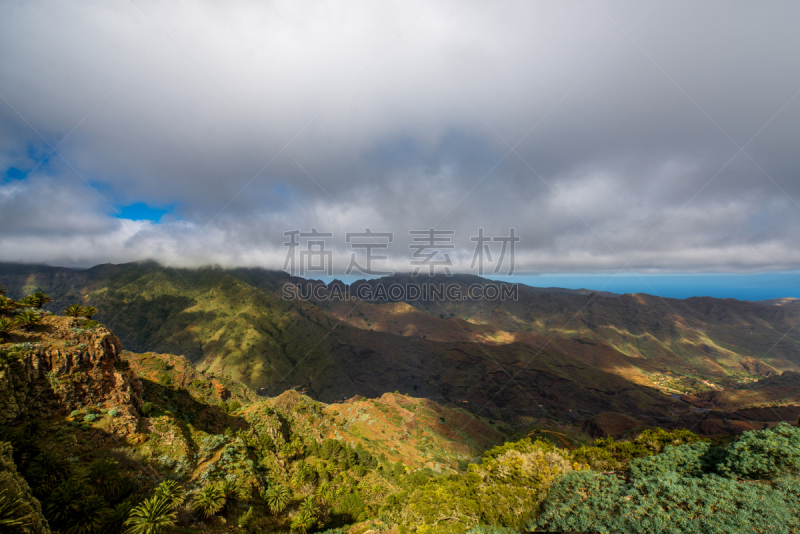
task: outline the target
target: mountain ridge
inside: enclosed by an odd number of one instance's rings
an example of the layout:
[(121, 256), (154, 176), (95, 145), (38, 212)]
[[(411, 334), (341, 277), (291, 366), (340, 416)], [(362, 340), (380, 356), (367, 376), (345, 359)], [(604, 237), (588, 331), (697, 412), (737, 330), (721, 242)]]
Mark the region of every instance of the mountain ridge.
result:
[[(14, 295), (43, 289), (55, 298), (48, 308), (58, 310), (74, 301), (98, 307), (98, 318), (110, 325), (132, 351), (185, 354), (198, 368), (229, 375), (269, 395), (299, 386), (321, 400), (332, 401), (359, 395), (376, 397), (397, 390), (450, 402), (465, 401), (496, 416), (518, 418), (541, 409), (627, 412), (666, 418), (686, 407), (663, 393), (700, 392), (715, 386), (728, 388), (800, 368), (800, 341), (783, 335), (800, 317), (800, 310), (785, 306), (699, 297), (681, 301), (642, 294), (606, 295), (578, 290), (549, 291), (520, 285), (517, 301), (377, 301), (283, 300), (284, 283), (332, 288), (335, 284), (292, 277), (286, 273), (255, 268), (224, 269), (220, 267), (189, 269), (164, 268), (153, 261), (118, 265), (104, 264), (82, 271), (53, 267), (0, 264), (0, 280)], [(495, 283), (478, 277), (460, 275), (452, 277), (417, 278), (417, 282), (445, 281), (463, 286)], [(360, 284), (408, 282), (408, 274), (389, 279), (358, 282), (345, 287), (345, 292)]]

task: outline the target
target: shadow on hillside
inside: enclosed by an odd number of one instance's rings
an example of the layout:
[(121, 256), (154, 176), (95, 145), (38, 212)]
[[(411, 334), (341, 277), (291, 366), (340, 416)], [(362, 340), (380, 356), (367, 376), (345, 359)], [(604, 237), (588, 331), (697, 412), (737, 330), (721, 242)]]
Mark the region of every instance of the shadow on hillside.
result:
[[(169, 387), (148, 379), (140, 378), (143, 386), (143, 399), (146, 403), (143, 414), (149, 417), (172, 413), (180, 422), (189, 423), (194, 427), (206, 433), (217, 434), (224, 432), (228, 428), (234, 431), (248, 428), (248, 424), (242, 419), (232, 416), (219, 406), (203, 402), (192, 396), (186, 389)], [(185, 437), (189, 438), (187, 428)]]

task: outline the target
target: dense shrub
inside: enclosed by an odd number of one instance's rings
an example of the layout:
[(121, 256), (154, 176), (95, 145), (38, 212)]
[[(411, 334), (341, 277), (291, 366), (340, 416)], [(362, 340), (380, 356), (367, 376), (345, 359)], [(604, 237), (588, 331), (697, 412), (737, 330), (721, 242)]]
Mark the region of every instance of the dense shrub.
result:
[(640, 533), (649, 532), (700, 533), (725, 532), (730, 534), (796, 532), (800, 525), (797, 509), (800, 505), (796, 480), (782, 482), (774, 487), (754, 482), (742, 482), (714, 475), (688, 477), (673, 473), (633, 480), (629, 485), (616, 477), (589, 471), (567, 473), (554, 485), (538, 521), (529, 524), (529, 529), (593, 531), (604, 533)]
[(420, 470), (398, 479), (405, 488), (405, 492), (388, 497), (382, 510), (418, 533), (462, 533), (480, 523), (515, 528), (522, 527), (535, 511), (552, 483), (561, 475), (579, 466), (570, 460), (568, 453), (547, 442), (527, 438), (517, 442), (507, 443), (486, 452), (480, 464), (470, 464), (467, 473), (442, 476), (428, 470)]
[(746, 533), (796, 532), (800, 527), (800, 482), (795, 476), (800, 466), (800, 430), (782, 423), (774, 429), (747, 433), (724, 450), (705, 443), (695, 443), (665, 447), (660, 454), (630, 461), (631, 482), (627, 482), (617, 476), (590, 471), (570, 472), (559, 478), (553, 486), (537, 521), (528, 522), (529, 529), (566, 530), (630, 533), (650, 532), (701, 533), (723, 532), (735, 534)]
[(720, 465), (720, 471), (732, 476), (748, 479), (756, 479), (769, 480), (788, 474), (798, 474), (800, 470), (800, 428), (792, 427), (784, 422), (774, 428), (762, 431), (755, 431), (745, 432), (740, 439), (727, 448), (725, 461)]
[(710, 445), (705, 442), (700, 442), (676, 447), (672, 446), (667, 446), (662, 453), (644, 458), (634, 459), (630, 462), (630, 472), (632, 476), (639, 478), (650, 476), (658, 476), (668, 473), (676, 473), (684, 475), (697, 476), (709, 471), (713, 471), (715, 466), (708, 461)]
[(626, 469), (632, 459), (647, 457), (661, 452), (668, 446), (677, 446), (697, 442), (700, 438), (691, 432), (686, 430), (667, 431), (662, 429), (644, 431), (631, 441), (616, 441), (611, 438), (597, 440), (593, 446), (584, 446), (573, 452), (573, 459), (578, 462), (596, 470), (603, 471)]

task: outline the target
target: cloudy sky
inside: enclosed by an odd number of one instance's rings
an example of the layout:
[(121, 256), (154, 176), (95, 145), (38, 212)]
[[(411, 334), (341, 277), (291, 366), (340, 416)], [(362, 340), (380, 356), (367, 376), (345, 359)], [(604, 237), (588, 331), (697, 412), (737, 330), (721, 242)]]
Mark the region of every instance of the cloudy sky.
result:
[(489, 236), (519, 235), (514, 266), (518, 274), (555, 273), (749, 273), (800, 270), (800, 3), (681, 1), (482, 2), (433, 0), (395, 2), (128, 1), (2, 2), (0, 14), (0, 260), (79, 266), (153, 258), (170, 265), (222, 264), (282, 268), (286, 255), (284, 231), (329, 231), (334, 273), (346, 269), (351, 252), (345, 232), (394, 232), (384, 269), (409, 269), (409, 230), (454, 230), (453, 269), (468, 272), (479, 227)]

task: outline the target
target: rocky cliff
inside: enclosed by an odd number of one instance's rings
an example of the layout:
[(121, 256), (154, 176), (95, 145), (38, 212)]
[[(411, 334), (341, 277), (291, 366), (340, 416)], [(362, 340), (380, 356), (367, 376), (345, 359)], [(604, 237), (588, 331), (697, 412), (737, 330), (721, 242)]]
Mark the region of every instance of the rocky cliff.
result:
[(114, 431), (130, 432), (135, 430), (141, 404), (142, 384), (119, 356), (122, 349), (119, 339), (105, 327), (93, 322), (62, 317), (44, 316), (41, 324), (28, 331), (18, 329), (13, 332), (9, 343), (0, 344), (0, 427), (34, 414), (38, 417), (50, 414), (66, 413), (89, 406), (118, 410), (118, 416), (114, 418)]

